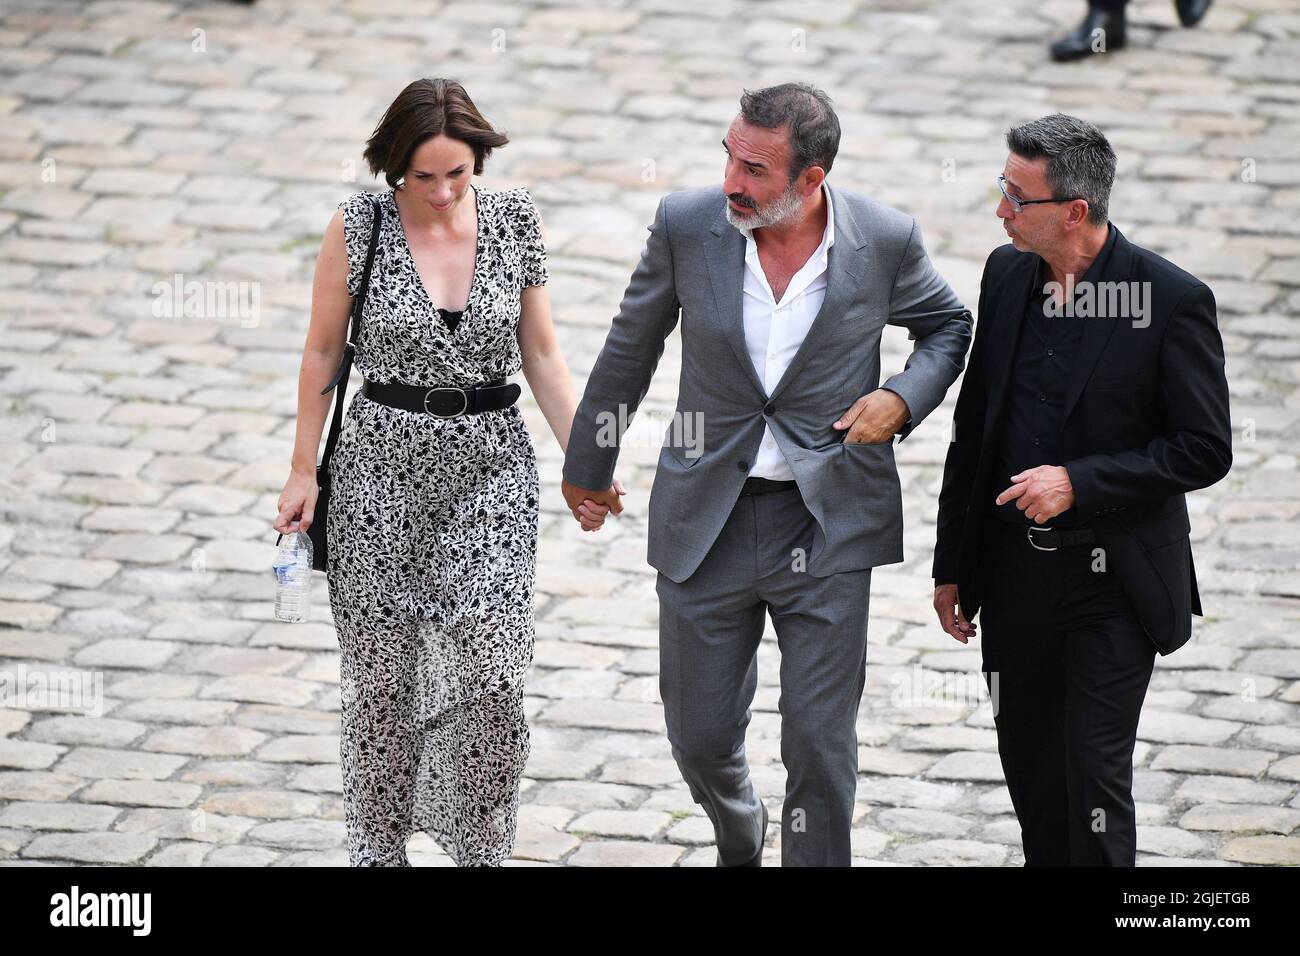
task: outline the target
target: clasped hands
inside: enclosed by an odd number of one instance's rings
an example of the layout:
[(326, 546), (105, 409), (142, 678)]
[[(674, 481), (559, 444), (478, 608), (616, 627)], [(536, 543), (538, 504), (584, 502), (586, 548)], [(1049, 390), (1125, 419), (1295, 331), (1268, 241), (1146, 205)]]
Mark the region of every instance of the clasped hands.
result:
[(584, 531), (598, 531), (603, 525), (606, 515), (612, 511), (617, 517), (623, 510), (619, 497), (627, 493), (621, 482), (616, 477), (609, 488), (601, 490), (581, 488), (562, 479), (561, 486), (564, 497), (571, 512)]

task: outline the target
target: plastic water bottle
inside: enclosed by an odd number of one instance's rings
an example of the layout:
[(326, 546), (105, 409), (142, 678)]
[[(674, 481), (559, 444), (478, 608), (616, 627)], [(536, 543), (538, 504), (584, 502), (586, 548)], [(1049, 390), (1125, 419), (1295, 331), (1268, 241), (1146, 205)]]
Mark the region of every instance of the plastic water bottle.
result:
[(313, 556), (311, 538), (302, 530), (283, 536), (272, 566), (277, 578), (277, 587), (275, 605), (275, 616), (278, 621), (294, 623), (307, 621), (310, 605), (310, 588)]

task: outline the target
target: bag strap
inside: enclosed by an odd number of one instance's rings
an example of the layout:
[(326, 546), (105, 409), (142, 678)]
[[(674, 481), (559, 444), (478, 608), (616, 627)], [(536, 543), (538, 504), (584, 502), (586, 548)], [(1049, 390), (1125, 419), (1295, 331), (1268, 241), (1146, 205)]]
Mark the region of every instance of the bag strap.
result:
[(383, 220), (382, 200), (372, 200), (373, 218), (372, 230), (364, 269), (358, 294), (354, 301), (351, 316), (351, 335), (346, 345), (340, 367), (333, 379), (320, 393), (325, 394), (338, 386), (330, 429), (320, 466), (327, 467), (332, 456), (341, 427), (347, 386), (357, 344), (360, 340), (363, 320), (363, 312), (380, 230)]
[[(355, 343), (360, 341), (363, 317), (363, 310), (378, 242), (378, 237), (383, 221), (382, 198), (371, 200), (373, 214), (372, 229), (359, 291), (354, 301), (350, 317), (350, 333), (339, 368), (333, 379), (320, 393), (324, 395), (339, 385), (339, 390), (335, 397), (333, 414), (324, 452), (317, 470), (327, 469), (341, 428), (344, 402), (350, 371), (355, 353)], [(277, 547), (284, 536), (281, 532), (277, 538)]]

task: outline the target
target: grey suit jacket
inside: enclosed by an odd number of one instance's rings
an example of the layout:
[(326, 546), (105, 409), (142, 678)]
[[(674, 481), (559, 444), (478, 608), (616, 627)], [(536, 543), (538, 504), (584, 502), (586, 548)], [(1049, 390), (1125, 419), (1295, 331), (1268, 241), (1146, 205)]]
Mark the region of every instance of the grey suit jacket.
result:
[(880, 386), (879, 340), (886, 323), (906, 327), (915, 344), (903, 370), (883, 384), (906, 400), (911, 418), (901, 433), (904, 438), (937, 406), (962, 369), (971, 334), (972, 316), (929, 262), (914, 218), (869, 198), (827, 184), (835, 215), (835, 241), (829, 250), (826, 299), (788, 369), (769, 397), (748, 355), (742, 319), (745, 239), (725, 217), (725, 198), (720, 185), (672, 193), (661, 199), (644, 249), (577, 409), (563, 468), (564, 479), (582, 488), (603, 489), (611, 485), (619, 449), (605, 426), (612, 420), (630, 421), (646, 393), (668, 335), (681, 320), (682, 360), (676, 415), (698, 415), (703, 427), (702, 448), (677, 447), (671, 426), (661, 450), (649, 503), (648, 562), (675, 582), (685, 581), (700, 565), (736, 503), (768, 423), (817, 525), (806, 569), (816, 577), (903, 561), (901, 491), (892, 444), (846, 443), (832, 424), (860, 397)]

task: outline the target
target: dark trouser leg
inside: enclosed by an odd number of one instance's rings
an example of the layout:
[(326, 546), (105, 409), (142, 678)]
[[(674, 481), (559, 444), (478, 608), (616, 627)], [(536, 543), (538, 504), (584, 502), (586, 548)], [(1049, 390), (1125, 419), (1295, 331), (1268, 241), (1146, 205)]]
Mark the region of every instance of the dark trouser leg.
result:
[(1113, 574), (1083, 570), (1091, 549), (1081, 547), (1071, 579), (1073, 583), (1064, 616), (1068, 622), (1065, 643), (1066, 696), (1065, 707), (1065, 739), (1069, 805), (1069, 856), (1071, 865), (1135, 866), (1136, 853), (1135, 807), (1132, 795), (1132, 760), (1140, 712), (1153, 669), (1155, 649), (1142, 628), (1129, 601)]
[(1068, 803), (1065, 748), (1065, 681), (1061, 635), (1052, 619), (1051, 585), (1047, 554), (1032, 552), (1023, 532), (1006, 528), (992, 518), (986, 535), (988, 572), (979, 619), (983, 665), (994, 707), (999, 753), (1011, 799), (1021, 826), (1025, 866), (1061, 866), (1069, 863)]
[(796, 490), (763, 495), (757, 499), (760, 551), (759, 593), (769, 604), (781, 654), (781, 755), (788, 776), (782, 815), (782, 866), (851, 866), (851, 820), (857, 790), (858, 748), (856, 722), (865, 681), (870, 569), (846, 571), (819, 578), (807, 573), (806, 566), (816, 524)]
[(1021, 531), (994, 525), (987, 534), (989, 559), (980, 619), (986, 671), (997, 671), (996, 718), (1000, 755), (1022, 832), (1027, 865), (1135, 865), (1135, 810), (1132, 795), (1132, 759), (1140, 711), (1153, 668), (1155, 652), (1119, 582), (1101, 568), (1093, 548), (1085, 546), (1046, 552), (1032, 550)]
[(753, 591), (754, 543), (753, 497), (741, 497), (701, 568), (680, 584), (659, 573), (656, 586), (660, 601), (660, 687), (671, 750), (695, 801), (701, 804), (714, 826), (720, 861), (727, 866), (743, 863), (754, 857), (761, 847), (762, 806), (750, 780), (743, 742), (757, 683), (756, 651), (762, 636), (765, 607)]

